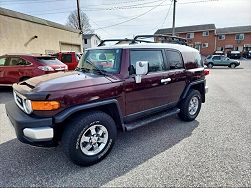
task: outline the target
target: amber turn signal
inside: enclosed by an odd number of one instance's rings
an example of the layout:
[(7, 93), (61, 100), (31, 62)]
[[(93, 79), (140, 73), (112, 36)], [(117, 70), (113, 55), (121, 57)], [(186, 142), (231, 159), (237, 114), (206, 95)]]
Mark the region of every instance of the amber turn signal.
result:
[(32, 110), (42, 110), (40, 111), (47, 110), (55, 110), (60, 108), (60, 103), (57, 101), (33, 101), (31, 102), (32, 108)]

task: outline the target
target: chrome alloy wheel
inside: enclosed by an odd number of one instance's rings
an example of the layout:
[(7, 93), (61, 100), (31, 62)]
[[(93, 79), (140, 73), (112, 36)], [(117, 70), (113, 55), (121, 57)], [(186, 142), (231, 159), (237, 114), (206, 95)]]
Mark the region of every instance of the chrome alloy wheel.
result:
[(108, 141), (108, 132), (106, 128), (102, 125), (94, 125), (90, 127), (83, 133), (83, 134), (80, 141), (80, 145), (81, 151), (85, 154), (89, 156), (92, 156), (97, 154), (103, 150), (106, 145)]
[(198, 97), (194, 96), (195, 97), (192, 97), (189, 103), (189, 114), (193, 116), (194, 115), (195, 115), (197, 111), (199, 106), (199, 102)]

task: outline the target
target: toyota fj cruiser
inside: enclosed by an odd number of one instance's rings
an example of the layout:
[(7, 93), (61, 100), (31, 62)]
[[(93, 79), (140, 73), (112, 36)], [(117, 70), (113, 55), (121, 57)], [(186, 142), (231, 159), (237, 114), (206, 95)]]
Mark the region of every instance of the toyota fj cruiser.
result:
[[(87, 50), (85, 54), (81, 59), (76, 70), (71, 72), (62, 72), (36, 77), (13, 85), (14, 101), (6, 104), (6, 112), (15, 129), (17, 137), (21, 142), (37, 146), (47, 147), (62, 144), (64, 151), (71, 161), (79, 165), (87, 166), (99, 162), (109, 153), (115, 141), (117, 130), (128, 131), (160, 119), (176, 114), (184, 121), (191, 121), (196, 118), (201, 108), (201, 104), (205, 102), (205, 94), (207, 90), (205, 77), (209, 72), (204, 67), (199, 51), (186, 45), (166, 43), (141, 43), (138, 35), (128, 44), (121, 44), (110, 46), (101, 46)], [(153, 37), (168, 38), (168, 36), (155, 35)]]

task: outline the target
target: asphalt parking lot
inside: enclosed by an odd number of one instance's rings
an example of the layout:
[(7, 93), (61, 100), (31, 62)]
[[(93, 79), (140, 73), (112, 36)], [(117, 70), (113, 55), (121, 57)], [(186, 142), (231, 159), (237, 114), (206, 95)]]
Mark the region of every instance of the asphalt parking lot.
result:
[(96, 186), (125, 186), (129, 187), (142, 186), (222, 186), (251, 187), (251, 122), (251, 60), (243, 60), (240, 67), (235, 69), (223, 68), (213, 68), (207, 78), (209, 89), (206, 100), (196, 121), (187, 123), (181, 121), (175, 117), (165, 119), (127, 133), (119, 133), (115, 146), (106, 159), (91, 167), (79, 167), (69, 162), (62, 152), (60, 147), (47, 149), (34, 147), (20, 143), (15, 137), (14, 132), (7, 119), (4, 108), (5, 103), (12, 99), (12, 92), (10, 88), (0, 88), (0, 187), (13, 186)]

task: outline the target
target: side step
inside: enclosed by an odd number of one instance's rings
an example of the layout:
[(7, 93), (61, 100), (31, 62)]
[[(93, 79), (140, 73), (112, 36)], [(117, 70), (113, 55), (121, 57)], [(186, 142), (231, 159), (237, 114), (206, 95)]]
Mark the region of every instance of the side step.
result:
[(167, 117), (170, 116), (174, 115), (180, 112), (180, 109), (176, 108), (173, 109), (165, 111), (152, 115), (148, 117), (143, 118), (135, 122), (126, 124), (124, 125), (126, 129), (126, 131), (130, 131), (137, 128), (141, 127), (145, 125), (159, 120)]

